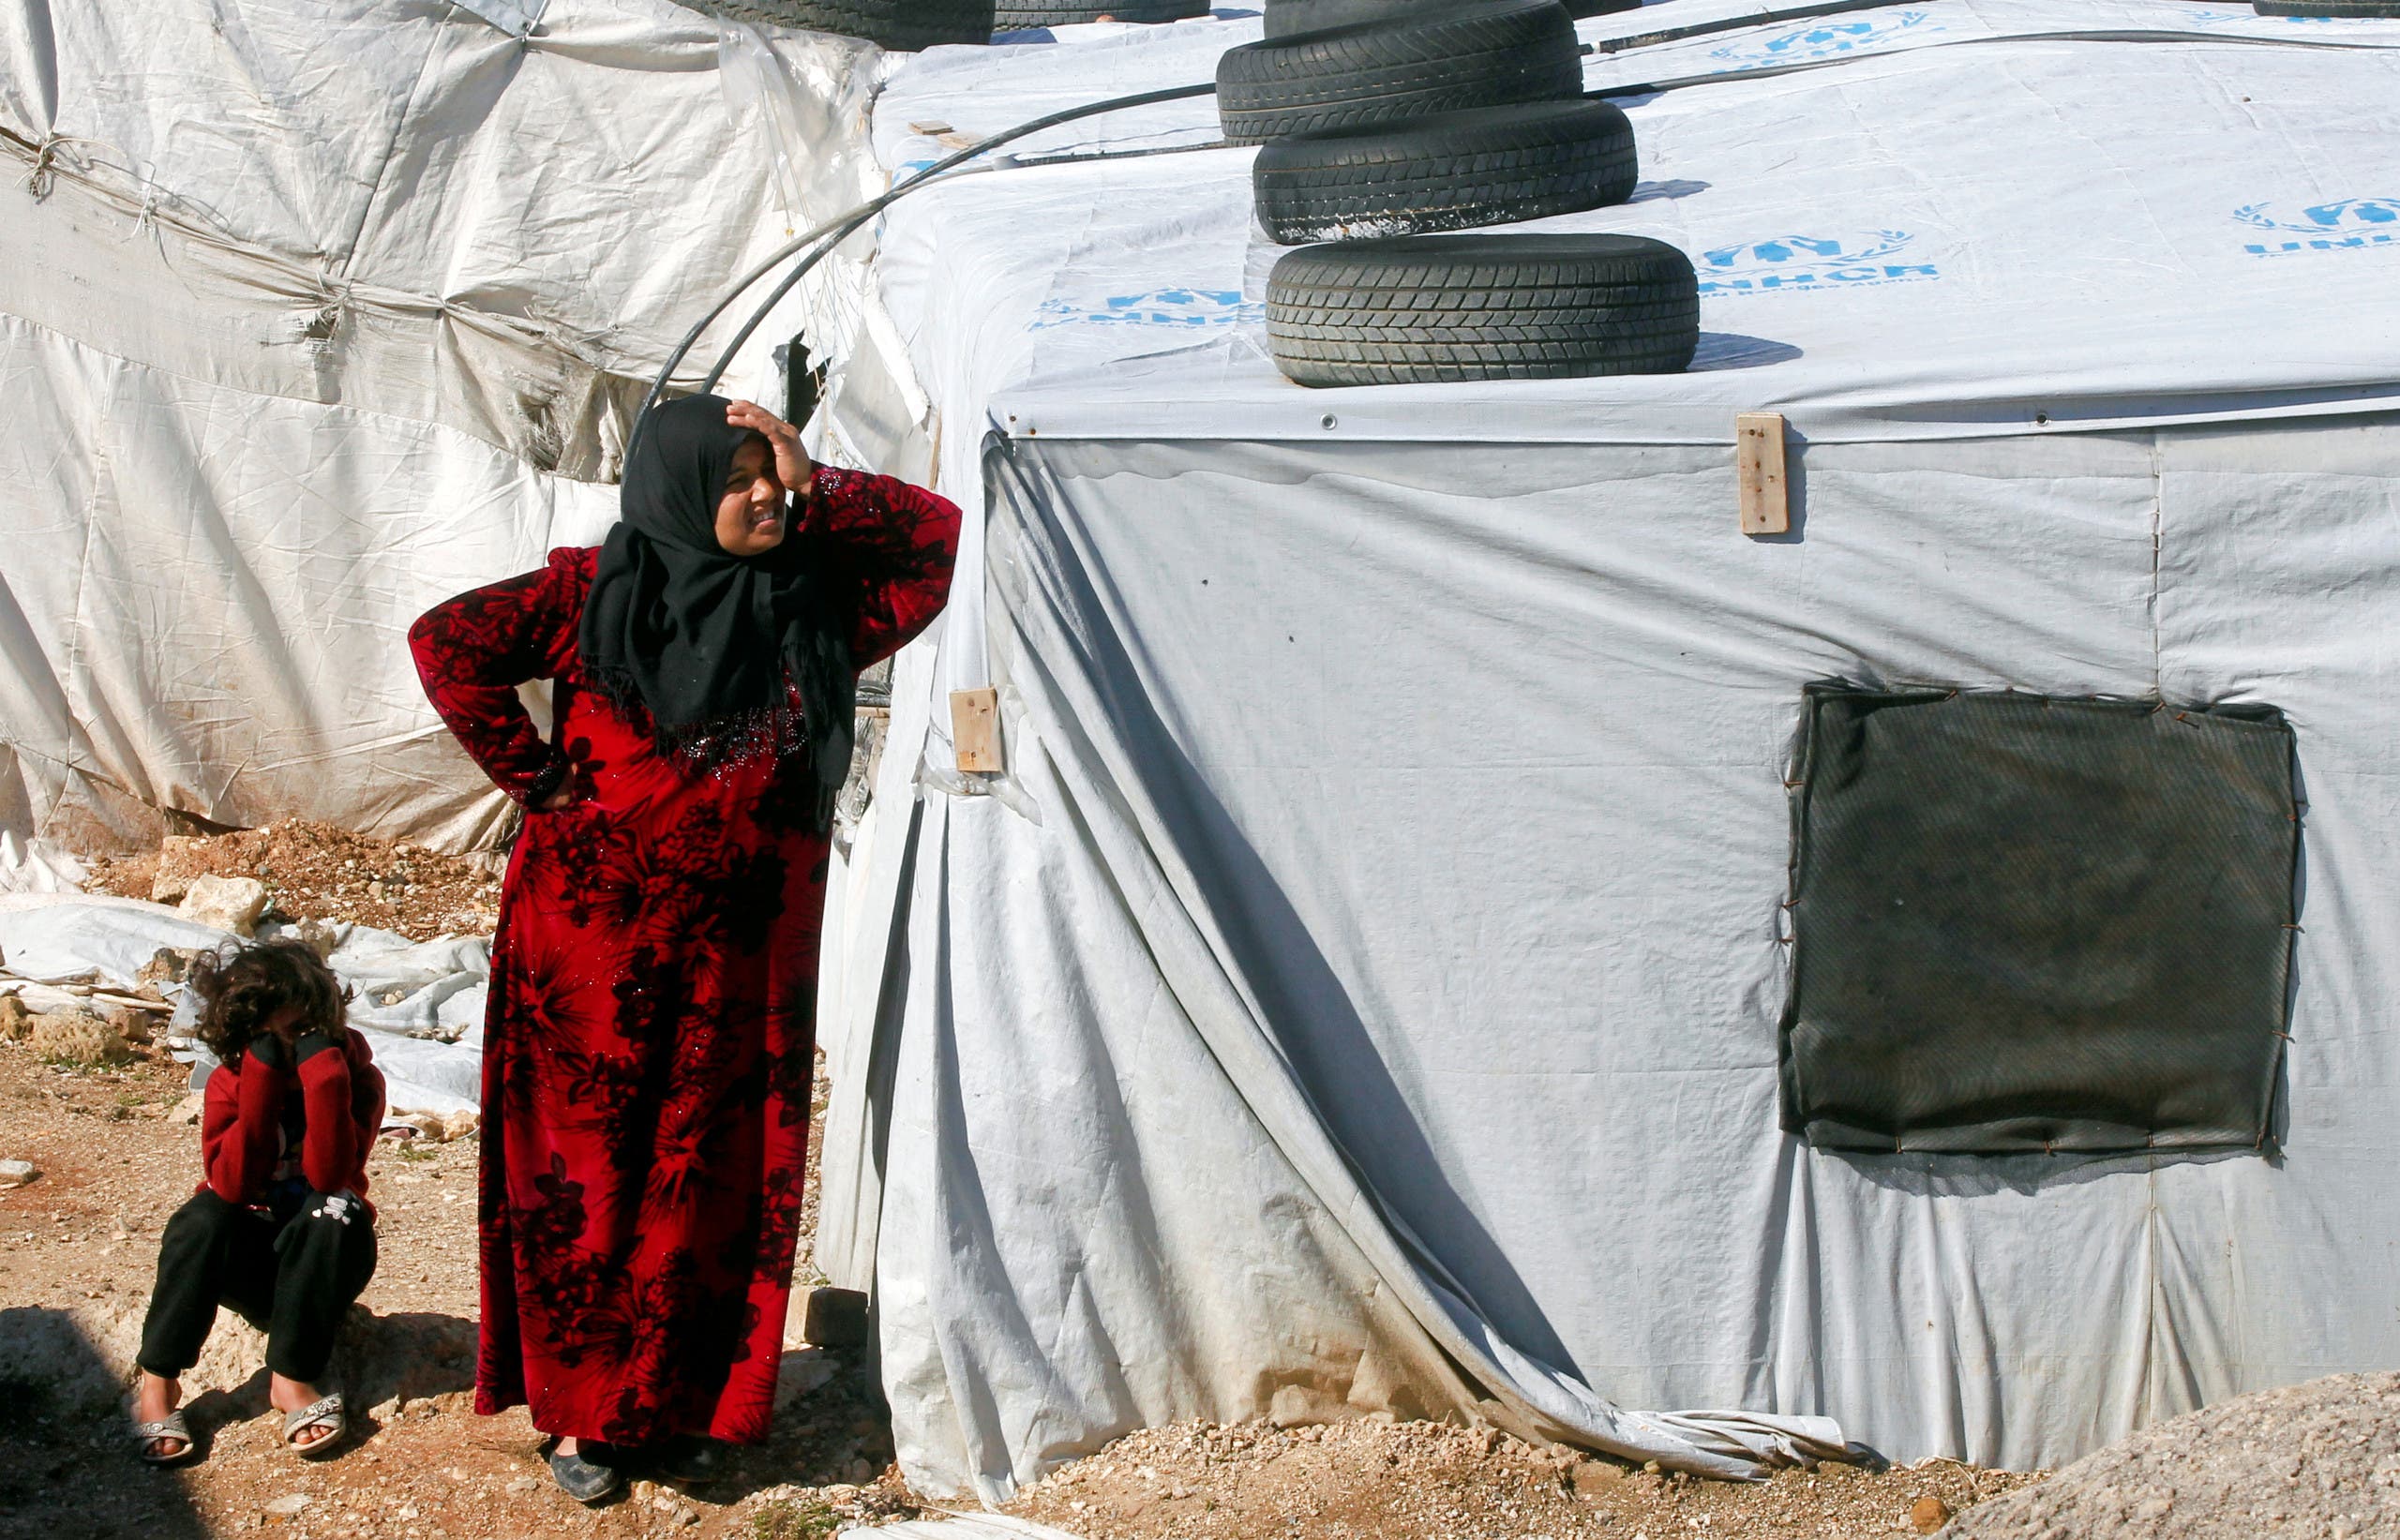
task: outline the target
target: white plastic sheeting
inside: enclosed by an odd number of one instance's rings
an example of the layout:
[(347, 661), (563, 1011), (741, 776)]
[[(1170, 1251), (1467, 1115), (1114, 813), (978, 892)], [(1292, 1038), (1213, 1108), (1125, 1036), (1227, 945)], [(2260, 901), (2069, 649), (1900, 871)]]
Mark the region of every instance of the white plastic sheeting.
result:
[[(156, 833), (160, 808), (245, 826), (295, 814), (455, 849), (492, 839), (506, 806), (444, 734), (422, 696), (401, 638), (413, 616), (449, 593), (537, 565), (549, 546), (594, 542), (614, 516), (613, 467), (630, 406), (709, 296), (809, 217), (813, 196), (855, 202), (859, 156), (811, 166), (814, 182), (772, 174), (783, 132), (855, 143), (877, 51), (842, 38), (728, 31), (668, 0), (580, 0), (495, 7), (541, 23), (522, 37), (442, 0), (6, 0), (0, 6), (0, 829), (89, 848)], [(788, 107), (771, 126), (755, 82), (761, 53), (789, 75), (792, 96), (842, 132)], [(798, 326), (799, 302), (753, 349), (758, 356)], [(703, 338), (701, 368), (729, 330)]]
[[(327, 963), (354, 994), (348, 1020), (366, 1035), (386, 1081), (390, 1110), (446, 1112), (479, 1109), (482, 1004), (489, 971), (488, 949), (480, 938), (446, 938), (422, 943), (368, 926), (338, 925)], [(0, 894), (0, 953), (15, 975), (42, 981), (79, 980), (119, 990), (133, 987), (140, 969), (162, 949), (216, 949), (235, 941), (232, 934), (190, 920), (166, 906), (128, 899), (79, 894)], [(167, 986), (177, 1009), (169, 1032), (183, 1032), (197, 1019), (197, 998), (179, 986)], [(63, 1005), (38, 989), (0, 980), (0, 994), (22, 987), (38, 1009)], [(215, 1062), (201, 1049), (202, 1064)]]
[[(1265, 357), (1246, 150), (1004, 169), (924, 193), (885, 216), (879, 295), (922, 394), (946, 486), (985, 499), (937, 660), (903, 659), (885, 781), (829, 935), (825, 1037), (837, 1078), (818, 1259), (837, 1280), (878, 1289), (887, 1388), (911, 1480), (996, 1497), (1128, 1428), (1178, 1417), (1454, 1412), (1723, 1473), (1846, 1433), (1893, 1454), (2048, 1465), (2205, 1399), (2400, 1357), (2400, 1329), (2373, 1288), (2400, 1228), (2390, 1189), (2400, 1087), (2400, 805), (2387, 784), (2400, 558), (2400, 191), (2389, 25), (2290, 22), (2163, 0), (1937, 0), (1592, 58), (1592, 85), (1734, 71), (1749, 78), (1629, 99), (1644, 178), (1632, 203), (1525, 228), (1648, 233), (1689, 250), (1704, 280), (1700, 366), (1680, 378), (1304, 392)], [(1774, 1027), (1782, 1004), (1787, 755), (1804, 683), (1825, 677), (2277, 704), (2293, 717), (2308, 791), (2307, 886), (2280, 1155), (2176, 1162), (1863, 1159), (1806, 1151), (1778, 1129)], [(1061, 32), (1054, 47), (929, 53), (895, 72), (875, 113), (877, 150), (894, 172), (939, 154), (934, 124), (974, 137), (1072, 102), (1201, 80), (1254, 21)], [(1791, 537), (1752, 543), (1736, 534), (1732, 417), (1764, 408), (1791, 418), (1799, 520)], [(1019, 152), (1150, 148), (1213, 137), (1205, 99), (1055, 130)], [(1008, 772), (980, 783), (948, 770), (943, 691), (987, 680), (1000, 687)], [(1583, 23), (1593, 40), (1736, 10), (1693, 3)], [(925, 802), (892, 795), (921, 734)], [(1626, 1406), (1750, 1408), (1664, 1419)]]

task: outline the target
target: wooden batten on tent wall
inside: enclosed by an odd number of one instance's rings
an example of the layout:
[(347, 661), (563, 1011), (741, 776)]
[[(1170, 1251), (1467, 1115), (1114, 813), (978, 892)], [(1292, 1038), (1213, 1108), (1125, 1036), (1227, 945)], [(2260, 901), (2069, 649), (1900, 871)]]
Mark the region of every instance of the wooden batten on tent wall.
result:
[(1736, 420), (1736, 458), (1740, 531), (1747, 535), (1788, 533), (1790, 521), (1784, 439), (1785, 419), (1777, 412), (1738, 413)]

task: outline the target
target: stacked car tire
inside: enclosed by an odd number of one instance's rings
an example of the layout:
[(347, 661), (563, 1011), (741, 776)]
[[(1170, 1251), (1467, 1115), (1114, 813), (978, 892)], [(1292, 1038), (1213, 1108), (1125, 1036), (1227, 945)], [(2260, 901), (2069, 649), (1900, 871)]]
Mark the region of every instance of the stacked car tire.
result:
[[(1664, 243), (1617, 235), (1452, 236), (1431, 234), (1574, 212), (1623, 202), (1634, 188), (1638, 164), (1630, 127), (1616, 107), (1582, 98), (1582, 57), (1568, 7), (1553, 0), (1268, 0), (1264, 40), (1224, 53), (1217, 76), (1221, 125), (1228, 142), (1261, 144), (1252, 177), (1260, 223), (1278, 244), (1318, 242), (1282, 258), (1268, 281), (1268, 340), (1280, 367), (1301, 384), (1329, 385), (1677, 371), (1688, 365), (1697, 335), (1697, 283), (1688, 259)], [(1581, 11), (1623, 8), (1622, 0), (1584, 0)]]
[(913, 51), (943, 44), (972, 44), (989, 41), (995, 26), (995, 0), (678, 0), (689, 8), (720, 18), (806, 29), (867, 39), (892, 50)]
[(1108, 20), (1120, 22), (1160, 23), (1210, 15), (1210, 0), (1106, 0), (1098, 4), (1013, 3), (1002, 0), (997, 9), (996, 27), (1000, 31), (1048, 27)]

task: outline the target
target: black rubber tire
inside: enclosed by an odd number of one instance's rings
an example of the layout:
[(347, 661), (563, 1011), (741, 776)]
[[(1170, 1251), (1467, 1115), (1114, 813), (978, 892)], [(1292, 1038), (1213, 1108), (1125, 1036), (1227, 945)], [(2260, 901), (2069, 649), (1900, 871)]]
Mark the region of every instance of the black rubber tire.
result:
[(1414, 20), (1443, 9), (1455, 8), (1461, 0), (1266, 0), (1263, 22), (1265, 38), (1279, 39), (1301, 34), (1365, 23)]
[(1358, 133), (1290, 136), (1262, 145), (1252, 168), (1256, 211), (1270, 237), (1282, 245), (1460, 230), (1581, 211), (1624, 202), (1639, 180), (1634, 133), (1623, 112), (1606, 101), (1574, 100), (1533, 103), (1438, 114)]
[(2359, 19), (2400, 19), (2400, 0), (2255, 0), (2254, 10), (2261, 16), (2298, 18)]
[[(1306, 32), (1374, 22), (1413, 19), (1438, 9), (1456, 7), (1462, 0), (1265, 0), (1264, 36), (1270, 40)], [(1582, 18), (1638, 8), (1642, 0), (1564, 0), (1570, 17)]]
[(1010, 4), (1003, 0), (996, 9), (995, 28), (1000, 31), (1039, 28), (1095, 22), (1104, 17), (1120, 22), (1157, 23), (1209, 15), (1211, 0), (1128, 0), (1087, 5)]
[(1254, 143), (1293, 134), (1363, 128), (1442, 112), (1581, 96), (1582, 65), (1571, 21), (1556, 0), (1474, 0), (1406, 21), (1355, 25), (1242, 45), (1222, 54), (1217, 70), (1218, 104), (1224, 137), (1233, 143)]
[(800, 28), (867, 39), (892, 51), (914, 51), (941, 44), (986, 44), (994, 30), (995, 0), (677, 0), (688, 8), (726, 19)]
[(1698, 338), (1697, 278), (1687, 256), (1662, 242), (1615, 233), (1403, 237), (1305, 247), (1283, 255), (1269, 275), (1267, 299), (1268, 340), (1280, 369), (1300, 385), (1329, 386), (1680, 372), (1689, 365)]

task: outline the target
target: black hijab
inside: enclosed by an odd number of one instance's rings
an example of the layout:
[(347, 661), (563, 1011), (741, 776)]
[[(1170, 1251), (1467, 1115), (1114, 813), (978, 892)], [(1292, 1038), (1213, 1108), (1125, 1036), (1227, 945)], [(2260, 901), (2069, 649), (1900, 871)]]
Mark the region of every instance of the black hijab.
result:
[[(621, 521), (607, 535), (579, 624), (579, 655), (594, 686), (617, 705), (647, 719), (659, 747), (711, 768), (758, 752), (808, 755), (817, 781), (814, 828), (824, 829), (849, 763), (855, 684), (834, 554), (828, 543), (793, 529), (775, 549), (749, 559), (732, 556), (716, 540), (715, 510), (738, 450), (758, 434), (728, 424), (726, 399), (702, 394), (660, 404), (638, 426), (621, 486)], [(786, 684), (797, 689), (802, 716), (794, 722)]]

